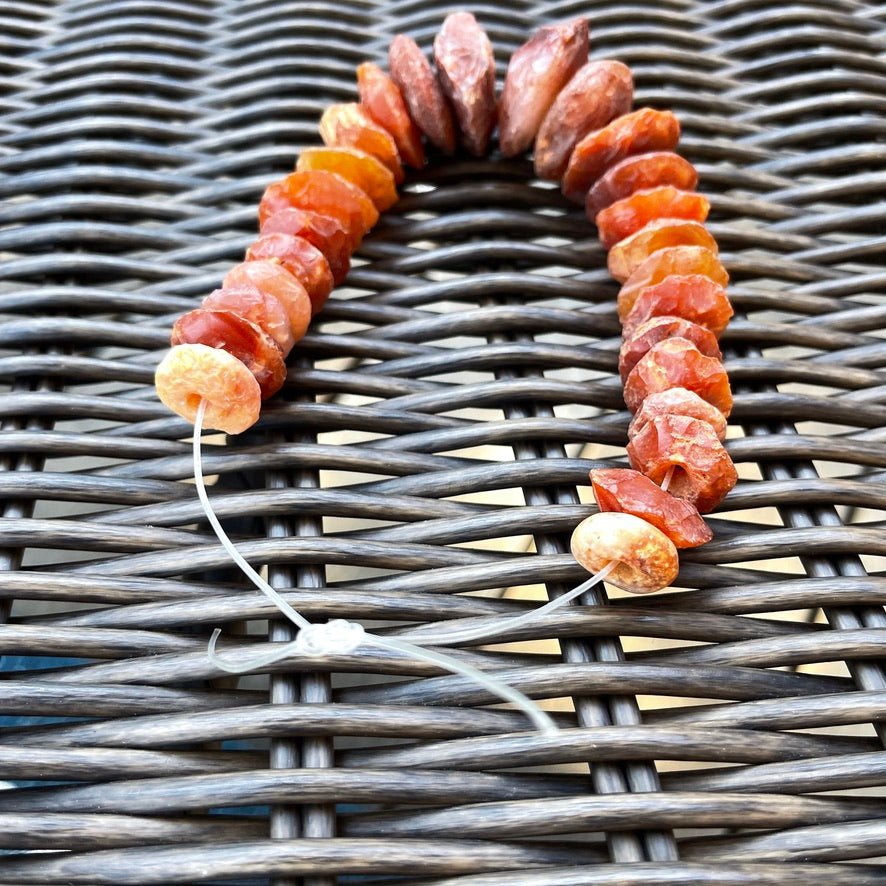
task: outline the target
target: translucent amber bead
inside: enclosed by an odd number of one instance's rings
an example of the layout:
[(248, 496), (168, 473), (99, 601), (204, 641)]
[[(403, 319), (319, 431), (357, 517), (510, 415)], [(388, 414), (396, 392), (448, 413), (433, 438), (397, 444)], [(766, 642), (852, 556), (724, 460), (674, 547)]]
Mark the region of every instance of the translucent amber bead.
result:
[(586, 62), (573, 76), (554, 100), (543, 119), (536, 138), (534, 154), (534, 168), (538, 177), (550, 180), (561, 180), (577, 144), (590, 133), (598, 130), (629, 111), (633, 100), (633, 79), (630, 69), (622, 63), (614, 60), (595, 60)]
[(219, 288), (202, 300), (201, 307), (208, 310), (230, 311), (245, 318), (258, 326), (274, 340), (285, 358), (290, 352), (295, 342), (287, 312), (281, 303), (277, 298), (254, 285), (245, 285), (234, 288)]
[(510, 56), (499, 106), (499, 146), (504, 157), (513, 157), (526, 151), (532, 146), (545, 115), (561, 91), (573, 76), (587, 61), (589, 49), (589, 31), (587, 18), (577, 18), (570, 21), (540, 28)]
[(422, 168), (426, 160), (420, 131), (410, 116), (402, 93), (391, 77), (376, 64), (369, 62), (364, 62), (357, 67), (357, 82), (360, 101), (374, 121), (387, 130), (393, 138), (402, 161), (416, 169)]
[(616, 564), (605, 580), (609, 583), (633, 593), (650, 593), (668, 587), (676, 579), (679, 569), (677, 548), (666, 534), (645, 520), (631, 514), (615, 512), (599, 512), (583, 520), (574, 530), (571, 540), (571, 551), (576, 560), (591, 573), (596, 573), (612, 561)]
[(724, 286), (703, 274), (673, 274), (665, 277), (658, 282), (640, 289), (622, 324), (626, 335), (630, 335), (638, 327), (654, 317), (665, 315), (680, 316), (710, 330), (716, 336), (720, 336), (734, 313)]
[(638, 361), (658, 342), (674, 338), (682, 338), (690, 341), (705, 355), (721, 361), (722, 357), (717, 338), (712, 331), (700, 325), (680, 317), (670, 316), (654, 317), (630, 332), (625, 338), (619, 354), (619, 373), (624, 383)]
[(714, 535), (692, 503), (675, 497), (662, 489), (640, 472), (630, 469), (595, 469), (590, 472), (593, 493), (601, 511), (612, 511), (632, 514), (645, 520), (665, 533), (678, 549), (700, 546), (710, 540)]
[(267, 187), (259, 204), (259, 225), (263, 224), (269, 216), (280, 210), (292, 207), (315, 211), (339, 219), (347, 228), (352, 252), (358, 247), (363, 237), (377, 221), (379, 216), (378, 210), (368, 195), (352, 182), (337, 173), (326, 170), (317, 169), (294, 172)]
[(682, 388), (670, 388), (648, 395), (643, 401), (640, 407), (634, 415), (628, 427), (628, 437), (631, 441), (651, 419), (664, 415), (680, 415), (697, 419), (705, 422), (710, 425), (719, 440), (724, 440), (727, 432), (727, 419), (716, 407), (704, 400), (695, 392)]
[(380, 212), (390, 208), (398, 199), (394, 176), (376, 157), (355, 148), (333, 147), (315, 147), (306, 149), (300, 154), (296, 164), (296, 171), (326, 170), (338, 174), (354, 184), (368, 195)]
[(170, 342), (173, 346), (180, 344), (201, 344), (227, 351), (243, 363), (255, 377), (260, 389), (262, 399), (266, 399), (279, 390), (285, 380), (286, 370), (282, 353), (272, 338), (257, 325), (231, 311), (209, 310), (201, 308), (182, 315), (173, 326)]
[(669, 184), (683, 191), (693, 191), (697, 185), (698, 174), (694, 167), (684, 158), (670, 151), (653, 151), (651, 152), (629, 156), (610, 167), (597, 180), (589, 190), (585, 203), (586, 215), (593, 219), (598, 212), (616, 201), (637, 191)]
[(661, 218), (682, 219), (704, 222), (710, 209), (709, 201), (702, 195), (696, 192), (681, 191), (669, 185), (636, 192), (612, 204), (598, 213), (594, 219), (602, 245), (608, 250), (652, 221)]
[(400, 90), (412, 119), (428, 140), (444, 154), (451, 155), (456, 148), (456, 129), (451, 109), (433, 70), (428, 60), (414, 39), (404, 34), (397, 34), (389, 45), (389, 68), (391, 77)]
[(610, 275), (621, 283), (653, 253), (665, 248), (676, 246), (702, 246), (715, 255), (719, 252), (715, 237), (698, 221), (671, 218), (656, 218), (613, 245), (608, 250), (607, 263)]
[(700, 513), (708, 513), (720, 503), (737, 482), (737, 473), (731, 459), (713, 429), (704, 421), (681, 415), (663, 415), (652, 418), (629, 443), (627, 449), (631, 465), (659, 485), (672, 468), (668, 493), (693, 503)]
[(492, 44), (472, 12), (460, 10), (447, 15), (434, 39), (433, 52), (438, 81), (452, 109), (462, 145), (467, 152), (478, 157), (485, 156), (497, 118), (497, 104), (495, 92), (495, 62)]
[(287, 315), (294, 340), (299, 341), (308, 329), (312, 314), (311, 301), (305, 288), (300, 281), (277, 260), (256, 260), (244, 262), (234, 266), (223, 279), (223, 288), (235, 288), (251, 285), (276, 298), (282, 305)]
[(629, 374), (624, 386), (624, 399), (630, 411), (635, 413), (648, 395), (667, 389), (679, 387), (694, 391), (703, 399), (715, 406), (727, 417), (730, 413), (733, 401), (727, 374), (720, 360), (703, 355), (694, 344), (686, 339), (676, 338), (662, 341), (653, 346), (636, 364)]
[(641, 108), (616, 118), (602, 128), (590, 133), (577, 143), (572, 152), (562, 179), (561, 188), (566, 198), (580, 205), (585, 205), (588, 192), (593, 184), (607, 169), (628, 156), (653, 151), (673, 151), (679, 141), (680, 127), (676, 117), (671, 111), (661, 111), (649, 108)]
[(289, 234), (279, 233), (271, 233), (260, 236), (248, 249), (245, 257), (247, 261), (264, 260), (276, 260), (302, 284), (310, 299), (313, 313), (320, 312), (334, 286), (334, 279), (328, 262), (322, 252), (304, 238)]
[[(725, 287), (729, 279), (728, 274), (716, 255), (709, 249), (698, 246), (672, 246), (654, 252), (634, 270), (622, 285), (617, 298), (617, 304), (619, 319), (624, 322), (641, 290), (660, 282), (667, 276), (700, 274)], [(678, 313), (673, 310), (667, 313)]]
[(260, 235), (275, 233), (284, 233), (303, 238), (320, 250), (327, 260), (335, 285), (341, 283), (346, 277), (350, 268), (350, 248), (347, 230), (339, 220), (315, 211), (289, 208), (275, 213), (267, 218), (260, 228)]
[(352, 147), (376, 157), (384, 166), (390, 170), (396, 182), (402, 181), (404, 176), (402, 165), (393, 136), (385, 129), (377, 124), (360, 104), (352, 102), (330, 104), (321, 115), (319, 126), (321, 138), (326, 145), (332, 147)]
[(155, 375), (155, 384), (159, 399), (171, 410), (194, 424), (201, 400), (207, 403), (203, 424), (206, 428), (222, 431), (229, 434), (240, 434), (258, 421), (261, 405), (260, 387), (253, 374), (240, 360), (226, 351), (201, 344), (180, 344), (169, 351), (158, 366)]

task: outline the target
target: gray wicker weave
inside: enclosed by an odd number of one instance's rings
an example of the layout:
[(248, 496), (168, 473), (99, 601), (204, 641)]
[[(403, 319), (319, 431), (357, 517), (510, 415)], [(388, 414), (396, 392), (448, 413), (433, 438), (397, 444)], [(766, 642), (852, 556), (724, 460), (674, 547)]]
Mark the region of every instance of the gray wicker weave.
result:
[[(289, 170), (329, 102), (355, 99), (355, 65), (384, 58), (392, 35), (407, 31), (427, 49), (449, 6), (428, 1), (1, 0), (0, 5), (0, 273), (3, 499), (0, 599), (0, 883), (15, 884), (349, 883), (502, 886), (886, 883), (886, 616), (886, 340), (886, 92), (883, 9), (862, 0), (480, 3), (473, 8), (495, 45), (500, 77), (510, 55), (538, 25), (583, 14), (591, 20), (592, 54), (632, 65), (640, 104), (674, 109), (683, 124), (682, 152), (698, 167), (738, 313), (722, 341), (736, 398), (729, 448), (742, 480), (711, 519), (715, 541), (683, 555), (678, 589), (640, 599), (598, 588), (575, 605), (489, 644), (465, 643), (449, 651), (553, 708), (562, 731), (550, 737), (465, 679), (383, 650), (289, 659), (240, 679), (210, 665), (205, 645), (217, 627), (223, 654), (243, 657), (293, 634), (229, 562), (195, 501), (188, 425), (157, 402), (151, 379), (174, 319), (216, 286), (255, 235), (255, 207), (264, 186)], [(352, 271), (292, 358), (287, 384), (248, 434), (205, 441), (213, 504), (244, 553), (313, 622), (343, 617), (418, 641), (441, 624), (489, 624), (569, 589), (584, 576), (567, 552), (571, 528), (593, 509), (586, 474), (594, 465), (624, 465), (627, 418), (616, 368), (619, 332), (605, 256), (583, 214), (531, 177), (529, 161), (434, 159), (365, 241)]]

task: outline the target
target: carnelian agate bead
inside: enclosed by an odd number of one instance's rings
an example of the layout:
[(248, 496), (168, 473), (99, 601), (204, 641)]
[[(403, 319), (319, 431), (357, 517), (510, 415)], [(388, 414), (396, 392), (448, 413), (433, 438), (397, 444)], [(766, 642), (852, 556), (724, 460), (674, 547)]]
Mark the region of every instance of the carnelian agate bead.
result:
[(271, 215), (280, 210), (292, 207), (316, 211), (339, 219), (347, 228), (352, 251), (357, 248), (366, 232), (377, 222), (379, 213), (369, 196), (357, 186), (339, 174), (325, 170), (309, 170), (294, 172), (267, 187), (259, 204), (258, 216), (260, 226)]
[(201, 308), (186, 313), (175, 322), (170, 339), (171, 345), (188, 344), (202, 344), (227, 351), (241, 361), (254, 376), (259, 385), (262, 399), (266, 399), (279, 390), (285, 380), (286, 370), (282, 353), (272, 338), (254, 323), (230, 311), (224, 310), (209, 310)]
[(422, 168), (426, 160), (420, 131), (409, 115), (402, 93), (390, 76), (374, 63), (364, 62), (357, 67), (357, 83), (360, 102), (374, 121), (389, 132), (394, 140), (401, 160), (416, 169)]
[(633, 417), (628, 427), (628, 439), (633, 439), (651, 419), (663, 415), (681, 415), (701, 420), (710, 425), (719, 440), (724, 440), (727, 432), (727, 419), (716, 407), (704, 400), (695, 392), (682, 388), (672, 388), (651, 394), (644, 399), (640, 407)]
[(434, 40), (433, 49), (438, 81), (453, 110), (462, 146), (471, 154), (478, 157), (485, 156), (497, 118), (497, 106), (495, 94), (495, 63), (492, 44), (472, 13), (461, 11), (448, 14)]
[(296, 163), (296, 171), (325, 170), (339, 174), (366, 193), (381, 213), (389, 208), (398, 200), (393, 173), (375, 157), (356, 148), (314, 147), (303, 150)]
[(655, 483), (660, 484), (670, 469), (674, 468), (668, 487), (668, 493), (692, 502), (700, 513), (708, 513), (720, 503), (737, 482), (737, 473), (731, 459), (710, 425), (698, 419), (680, 415), (663, 415), (652, 418), (628, 444), (627, 450), (631, 466), (648, 477)]
[(334, 286), (333, 276), (327, 259), (315, 246), (302, 237), (283, 233), (270, 233), (260, 236), (248, 249), (245, 256), (247, 261), (264, 260), (276, 260), (302, 284), (309, 297), (313, 313), (317, 313), (325, 303)]
[(410, 36), (399, 34), (394, 37), (389, 48), (389, 67), (391, 78), (400, 90), (413, 121), (433, 145), (446, 155), (454, 153), (456, 145), (456, 130), (451, 108), (427, 59), (419, 46)]
[(701, 223), (706, 220), (710, 207), (709, 201), (701, 194), (679, 190), (670, 185), (666, 185), (637, 192), (619, 200), (597, 213), (594, 220), (597, 226), (600, 240), (604, 248), (610, 249), (620, 241), (641, 229), (651, 221), (661, 218), (684, 219)]
[(656, 316), (667, 315), (680, 316), (708, 329), (717, 337), (721, 335), (733, 314), (733, 310), (724, 287), (703, 274), (668, 275), (659, 282), (641, 289), (623, 323), (624, 335), (629, 336), (637, 328)]
[(623, 323), (642, 289), (661, 282), (666, 276), (700, 274), (725, 287), (728, 282), (728, 274), (714, 253), (704, 247), (696, 246), (675, 246), (661, 249), (653, 253), (635, 269), (622, 285), (617, 298), (618, 319)]
[(532, 146), (545, 115), (565, 85), (587, 60), (589, 49), (589, 31), (587, 18), (577, 18), (569, 22), (540, 28), (510, 58), (499, 105), (499, 146), (504, 157), (512, 157), (523, 153)]
[(376, 157), (385, 167), (389, 169), (398, 183), (403, 181), (404, 175), (396, 144), (391, 134), (373, 120), (364, 107), (356, 102), (333, 104), (327, 107), (321, 116), (319, 127), (320, 137), (328, 147), (352, 147)]
[(275, 233), (283, 233), (303, 238), (320, 250), (327, 260), (335, 285), (341, 283), (346, 277), (350, 268), (350, 247), (348, 233), (344, 226), (338, 219), (310, 210), (290, 208), (278, 211), (267, 218), (260, 227), (260, 235)]
[(284, 358), (290, 353), (295, 341), (288, 315), (284, 307), (277, 298), (253, 285), (243, 285), (238, 287), (216, 289), (202, 300), (201, 307), (207, 310), (229, 311), (243, 317), (258, 326), (271, 337), (280, 349)]
[(694, 391), (703, 399), (715, 406), (728, 418), (733, 400), (727, 374), (720, 360), (702, 354), (691, 341), (681, 338), (674, 338), (658, 342), (639, 360), (629, 374), (624, 386), (624, 398), (630, 412), (636, 412), (645, 398), (651, 394), (670, 388), (679, 387)]
[(693, 191), (697, 185), (698, 173), (688, 160), (671, 151), (653, 151), (648, 153), (628, 156), (605, 171), (589, 190), (585, 202), (586, 215), (593, 219), (598, 212), (612, 203), (637, 191), (670, 184), (683, 191)]
[(641, 518), (631, 514), (615, 512), (599, 512), (583, 520), (575, 529), (571, 538), (571, 551), (576, 560), (589, 572), (596, 573), (612, 561), (616, 564), (605, 580), (609, 583), (632, 593), (650, 593), (668, 587), (676, 578), (680, 567), (675, 545), (662, 531)]
[(610, 511), (628, 513), (640, 517), (665, 533), (678, 549), (699, 546), (712, 539), (713, 534), (692, 503), (675, 497), (663, 490), (644, 475), (632, 469), (595, 469), (590, 472), (593, 493), (601, 511)]
[(227, 351), (201, 344), (182, 344), (172, 348), (158, 365), (155, 375), (155, 385), (159, 399), (170, 409), (193, 424), (201, 401), (205, 401), (206, 407), (203, 423), (204, 427), (232, 434), (240, 434), (258, 421), (261, 405), (260, 387), (254, 376), (242, 362)]
[(633, 100), (633, 79), (630, 69), (622, 63), (614, 60), (587, 61), (575, 74), (557, 96), (541, 123), (535, 143), (534, 168), (538, 177), (550, 180), (560, 180), (566, 170), (576, 145), (590, 133), (600, 129), (629, 111)]
[(563, 176), (561, 187), (565, 196), (573, 202), (584, 205), (591, 186), (611, 166), (630, 155), (662, 150), (673, 151), (679, 141), (680, 127), (676, 117), (671, 111), (660, 111), (649, 108), (642, 108), (618, 117), (602, 128), (588, 134), (574, 148)]
[(241, 263), (233, 267), (223, 279), (223, 288), (237, 288), (245, 286), (254, 286), (276, 298), (285, 309), (295, 341), (300, 340), (304, 335), (310, 323), (312, 312), (311, 302), (304, 285), (277, 260), (254, 260)]
[(717, 338), (711, 330), (683, 318), (674, 316), (654, 317), (634, 330), (624, 339), (619, 355), (619, 372), (623, 383), (638, 361), (655, 345), (661, 341), (674, 338), (681, 338), (689, 340), (705, 355), (720, 360), (722, 356)]
[(653, 253), (665, 248), (684, 245), (704, 247), (716, 255), (718, 251), (718, 246), (712, 234), (698, 221), (666, 217), (662, 217), (649, 222), (609, 248), (607, 264), (611, 277), (623, 283), (635, 269)]

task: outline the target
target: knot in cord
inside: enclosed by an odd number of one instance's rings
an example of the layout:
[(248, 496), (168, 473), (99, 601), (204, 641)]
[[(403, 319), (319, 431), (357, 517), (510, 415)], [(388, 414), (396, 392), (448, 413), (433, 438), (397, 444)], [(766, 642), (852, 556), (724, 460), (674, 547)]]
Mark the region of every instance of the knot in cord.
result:
[(295, 641), (294, 649), (296, 653), (311, 655), (338, 654), (347, 654), (356, 650), (363, 640), (364, 636), (364, 629), (360, 624), (341, 619), (335, 619), (323, 624), (309, 624), (301, 628)]

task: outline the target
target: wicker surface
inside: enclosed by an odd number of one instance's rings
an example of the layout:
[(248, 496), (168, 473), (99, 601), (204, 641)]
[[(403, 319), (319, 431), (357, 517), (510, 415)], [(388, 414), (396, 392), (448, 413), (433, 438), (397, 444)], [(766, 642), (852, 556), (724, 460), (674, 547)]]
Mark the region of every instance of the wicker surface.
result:
[[(466, 886), (886, 883), (886, 753), (883, 749), (886, 453), (884, 14), (861, 0), (776, 4), (753, 0), (481, 4), (474, 9), (495, 44), (500, 76), (510, 54), (538, 24), (585, 13), (592, 21), (592, 55), (617, 57), (634, 67), (639, 103), (674, 109), (683, 124), (682, 152), (699, 167), (738, 314), (723, 340), (736, 400), (729, 447), (743, 479), (712, 519), (715, 541), (683, 556), (679, 589), (644, 599), (595, 590), (579, 605), (489, 647), (467, 644), (451, 651), (556, 709), (562, 732), (548, 738), (464, 680), (390, 652), (293, 659), (239, 680), (210, 666), (205, 643), (216, 626), (230, 656), (291, 636), (264, 600), (229, 564), (195, 503), (187, 425), (156, 401), (151, 380), (173, 319), (214, 288), (254, 235), (257, 198), (315, 135), (323, 107), (355, 96), (354, 67), (363, 59), (383, 60), (392, 34), (406, 30), (427, 48), (447, 8), (430, 2), (211, 0), (10, 0), (0, 3), (0, 238), (2, 529), (0, 736), (0, 880), (4, 883), (391, 883)], [(425, 626), (500, 618), (572, 587), (582, 575), (567, 552), (570, 529), (591, 510), (587, 469), (626, 463), (613, 283), (592, 226), (555, 191), (531, 180), (528, 161), (433, 161), (364, 243), (351, 275), (293, 357), (287, 384), (252, 432), (235, 439), (206, 438), (213, 503), (245, 553), (313, 621), (345, 616), (420, 640)]]

